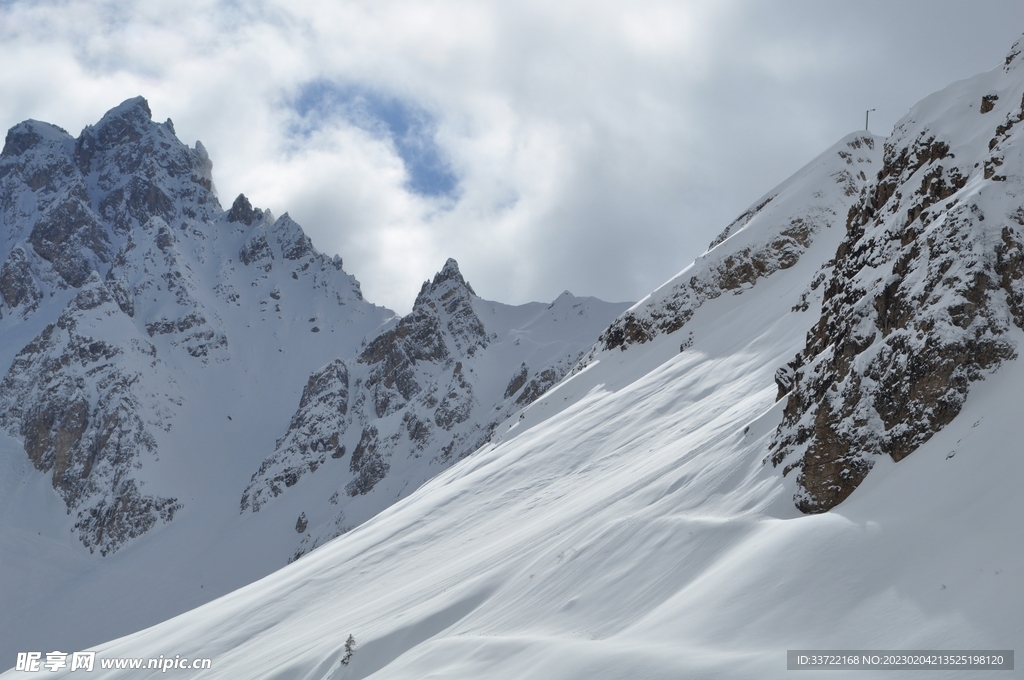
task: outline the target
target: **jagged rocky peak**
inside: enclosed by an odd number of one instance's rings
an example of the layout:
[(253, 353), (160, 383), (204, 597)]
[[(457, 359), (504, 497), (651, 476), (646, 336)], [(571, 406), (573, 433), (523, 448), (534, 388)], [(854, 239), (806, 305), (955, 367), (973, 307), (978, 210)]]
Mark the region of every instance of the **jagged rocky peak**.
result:
[(430, 282), (424, 282), (410, 315), (413, 319), (433, 318), (442, 323), (459, 352), (471, 357), (477, 350), (486, 346), (488, 338), (482, 322), (473, 309), (472, 300), (476, 295), (469, 283), (463, 278), (457, 262), (450, 257), (442, 268)]
[[(54, 289), (83, 286), (93, 270), (106, 275), (116, 253), (132, 231), (143, 227), (156, 216), (168, 224), (179, 224), (183, 218), (202, 221), (221, 211), (212, 190), (211, 161), (199, 143), (194, 151), (178, 141), (171, 125), (154, 123), (146, 100), (137, 96), (110, 110), (96, 125), (87, 126), (76, 140), (56, 126), (29, 120), (13, 127), (8, 133), (4, 151), (0, 158), (0, 204), (10, 250), (0, 251), (7, 273), (5, 289), (16, 294), (4, 302), (12, 307), (38, 296), (20, 292), (34, 286), (42, 296)], [(26, 279), (16, 286), (9, 283), (13, 272), (31, 272), (32, 286)], [(30, 303), (22, 313), (35, 308)]]
[[(330, 503), (334, 518), (326, 523), (310, 514), (310, 534), (297, 551), (296, 556), (372, 515), (396, 491), (409, 490), (445, 467), (455, 463), (489, 441), (499, 424), (561, 380), (591, 345), (601, 327), (627, 306), (564, 293), (549, 305), (535, 303), (514, 307), (478, 298), (463, 277), (455, 260), (450, 259), (434, 277), (423, 284), (412, 312), (373, 335), (354, 362), (336, 362), (313, 373), (289, 427), (274, 451), (252, 476), (239, 504), (242, 511), (257, 511), (309, 474), (342, 476)], [(347, 474), (335, 461), (344, 458)]]
[(192, 150), (178, 139), (170, 122), (154, 123), (148, 103), (143, 97), (135, 97), (110, 110), (95, 126), (87, 126), (76, 141), (75, 158), (82, 173), (91, 177), (89, 183), (95, 187), (93, 198), (99, 213), (118, 230), (123, 232), (144, 224), (150, 217), (157, 215), (170, 222), (179, 210), (189, 217), (206, 220), (221, 211), (219, 204), (212, 192), (211, 161), (200, 143)]
[[(212, 191), (212, 164), (202, 143), (191, 149), (176, 138), (171, 122), (154, 123), (147, 101), (140, 97), (122, 103), (74, 138), (55, 126), (29, 120), (11, 129), (0, 165), (0, 338), (9, 350), (0, 395), (0, 426), (22, 441), (28, 458), (51, 479), (64, 500), (81, 542), (107, 555), (156, 524), (171, 521), (186, 494), (173, 491), (159, 497), (142, 491), (148, 475), (158, 467), (158, 450), (174, 450), (181, 425), (209, 399), (205, 394), (178, 390), (176, 379), (188, 385), (194, 372), (216, 362), (227, 380), (248, 383), (247, 358), (230, 351), (236, 342), (252, 349), (261, 369), (292, 350), (326, 363), (340, 351), (355, 352), (359, 340), (394, 314), (363, 301), (356, 281), (342, 271), (340, 259), (321, 256), (296, 222), (253, 207), (243, 194), (224, 212)], [(296, 318), (316, 320), (306, 337), (280, 341)], [(26, 319), (35, 314), (34, 338), (11, 332), (10, 320)], [(311, 366), (281, 358), (279, 370), (306, 373)], [(347, 388), (343, 363), (335, 374), (334, 399)], [(332, 333), (337, 345), (322, 341), (321, 330)], [(245, 227), (212, 229), (234, 220)]]
[(74, 139), (64, 129), (55, 125), (30, 119), (22, 122), (10, 128), (6, 136), (3, 149), (0, 153), (0, 158), (18, 156), (34, 149), (38, 149), (42, 144), (55, 142), (63, 144)]
[[(286, 213), (273, 222), (273, 229), (277, 235), (277, 239), (281, 247), (282, 256), (286, 259), (297, 261), (312, 255), (319, 255), (309, 238), (298, 224)], [(327, 261), (338, 271), (342, 270), (342, 258), (337, 254)]]
[(462, 275), (457, 262), (453, 258), (449, 258), (441, 270), (436, 273), (432, 279), (423, 283), (414, 303), (412, 314), (427, 313), (438, 315), (444, 310), (450, 315), (468, 307), (472, 313), (470, 302), (475, 293), (470, 285)]
[(398, 363), (414, 363), (419, 360), (442, 361), (449, 358), (451, 348), (470, 356), (478, 349), (486, 346), (488, 339), (483, 324), (472, 307), (473, 290), (463, 277), (455, 260), (450, 258), (431, 281), (424, 282), (409, 315), (402, 318), (394, 328), (371, 341), (358, 359), (365, 363), (378, 363), (391, 355), (395, 360), (394, 351), (400, 343), (407, 358)]
[(393, 327), (370, 341), (358, 358), (359, 362), (374, 367), (364, 383), (371, 391), (376, 417), (383, 417), (400, 409), (423, 390), (415, 365), (419, 362), (449, 363), (453, 356), (470, 357), (488, 344), (488, 336), (472, 305), (473, 292), (463, 278), (455, 261), (449, 258), (442, 270), (429, 282), (424, 283), (409, 315), (404, 317)]
[(1016, 45), (1000, 69), (954, 84), (922, 101), (899, 123), (885, 144), (883, 166), (849, 212), (846, 231), (825, 284), (821, 315), (808, 334), (804, 348), (779, 374), (779, 395), (788, 394), (784, 418), (772, 442), (771, 461), (787, 475), (795, 473), (797, 507), (805, 512), (824, 512), (846, 499), (871, 470), (880, 455), (900, 462), (958, 415), (972, 384), (1019, 353), (1011, 328), (1024, 329), (1024, 211), (1019, 198), (1024, 170), (1021, 151), (1024, 80)]
[(263, 218), (263, 211), (258, 208), (254, 208), (244, 193), (240, 193), (233, 203), (227, 214), (227, 221), (234, 223), (240, 223), (250, 227), (254, 222)]
[[(433, 291), (438, 289), (443, 283), (450, 282), (456, 287), (464, 287), (471, 294), (475, 295), (475, 293), (470, 285), (463, 277), (456, 260), (452, 258), (448, 258), (443, 267), (433, 278), (429, 286), (429, 290)], [(420, 293), (422, 295), (428, 288), (426, 281)]]
[(411, 313), (369, 341), (352, 368), (357, 377), (350, 396), (348, 366), (339, 359), (311, 376), (287, 433), (277, 441), (276, 450), (254, 473), (240, 500), (240, 510), (257, 512), (264, 504), (298, 482), (303, 475), (314, 472), (330, 458), (342, 458), (350, 449), (349, 468), (352, 478), (343, 490), (351, 497), (368, 494), (389, 472), (391, 451), (411, 440), (410, 448), (423, 448), (432, 438), (433, 424), (445, 432), (468, 418), (475, 400), (459, 359), (471, 356), (488, 344), (483, 325), (472, 308), (473, 291), (463, 278), (455, 260), (450, 259), (431, 281), (424, 282)]
[(152, 113), (147, 100), (142, 95), (129, 99), (108, 111), (90, 131), (99, 148), (109, 148), (129, 142), (138, 142), (146, 132), (152, 122)]
[[(94, 125), (86, 126), (76, 141), (75, 157), (83, 173), (88, 174), (94, 170), (93, 161), (97, 154), (108, 154), (116, 151), (120, 148), (136, 145), (154, 128), (151, 111), (147, 101), (140, 96), (125, 101), (110, 110)], [(138, 162), (137, 155), (123, 151), (118, 155), (122, 165), (132, 161)], [(121, 167), (130, 172), (137, 168)], [(174, 132), (168, 131), (172, 138)]]

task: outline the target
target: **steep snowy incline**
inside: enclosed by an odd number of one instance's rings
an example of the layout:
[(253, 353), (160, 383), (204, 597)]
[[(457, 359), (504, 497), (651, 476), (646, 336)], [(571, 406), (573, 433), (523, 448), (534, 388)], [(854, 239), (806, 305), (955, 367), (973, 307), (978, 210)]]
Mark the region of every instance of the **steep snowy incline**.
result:
[[(811, 246), (793, 266), (777, 270), (741, 293), (707, 299), (685, 322), (693, 341), (680, 353), (678, 336), (662, 331), (643, 343), (597, 352), (588, 365), (530, 406), (521, 424), (363, 525), (255, 584), (153, 628), (96, 648), (98, 657), (212, 657), (211, 678), (589, 678), (783, 678), (789, 648), (1021, 648), (1024, 595), (1012, 585), (1024, 575), (1024, 556), (1011, 537), (1024, 502), (1014, 487), (1024, 464), (1013, 448), (1024, 367), (1015, 362), (977, 388), (963, 415), (909, 459), (867, 480), (841, 507), (823, 515), (801, 516), (790, 501), (791, 487), (764, 458), (786, 402), (778, 400), (775, 372), (801, 345), (819, 304), (807, 288), (819, 270)], [(813, 194), (835, 182), (827, 171), (803, 187)], [(109, 672), (99, 677), (157, 677), (158, 671)], [(356, 640), (352, 657), (343, 665), (348, 636)], [(935, 678), (963, 677), (936, 671)]]
[(897, 125), (884, 147), (884, 162), (875, 182), (855, 205), (827, 281), (824, 306), (801, 351), (790, 361), (783, 391), (791, 389), (782, 426), (773, 441), (772, 463), (797, 479), (796, 505), (805, 512), (823, 512), (842, 502), (881, 459), (903, 460), (957, 417), (975, 383), (1019, 354), (1015, 329), (1024, 328), (1024, 136), (1024, 59), (1018, 42), (1000, 68), (954, 84), (920, 102)]
[[(707, 301), (727, 293), (740, 294), (774, 272), (792, 267), (814, 246), (814, 253), (809, 256), (818, 266), (835, 251), (849, 208), (876, 169), (880, 155), (876, 146), (880, 140), (866, 132), (853, 133), (822, 154), (774, 190), (763, 197), (723, 230), (702, 257), (639, 302), (605, 331), (595, 351), (622, 348), (646, 342), (662, 333), (673, 333), (683, 328), (698, 308)], [(808, 294), (816, 291), (821, 279), (815, 277)], [(808, 308), (805, 297), (797, 303), (803, 309)]]
[[(824, 292), (821, 287), (832, 265), (832, 257), (843, 236), (847, 214), (876, 172), (881, 159), (881, 139), (862, 131), (848, 135), (756, 202), (718, 236), (705, 254), (617, 318), (601, 335), (598, 342), (571, 373), (589, 372), (593, 363), (632, 364), (629, 376), (641, 376), (670, 358), (673, 352), (686, 352), (698, 338), (698, 330), (689, 323), (701, 306), (711, 305), (711, 309), (733, 309), (730, 298), (746, 296), (774, 276), (787, 280), (797, 296), (789, 306), (778, 309), (798, 327), (809, 328)], [(560, 402), (550, 401), (544, 409), (528, 408), (514, 420), (496, 429), (497, 442), (507, 433), (515, 435), (573, 402), (573, 396), (562, 395)], [(672, 337), (657, 351), (647, 351), (643, 346), (660, 337)], [(603, 370), (578, 380), (597, 384), (606, 380)]]
[[(1024, 641), (1024, 552), (1014, 539), (1024, 508), (1018, 405), (1024, 397), (1024, 363), (1015, 358), (1024, 334), (1021, 323), (1021, 149), (1018, 137), (1024, 81), (1019, 45), (1001, 69), (949, 87), (918, 105), (884, 145), (864, 133), (849, 136), (752, 207), (696, 263), (619, 317), (569, 376), (496, 427), (489, 443), (373, 518), (264, 579), (162, 624), (95, 648), (100, 658), (211, 657), (214, 665), (203, 677), (292, 678), (769, 678), (786, 676), (786, 649), (1018, 649)], [(455, 373), (440, 357), (476, 355), (495, 342), (486, 332), (468, 332), (488, 316), (447, 270), (418, 317), (391, 326), (359, 353), (368, 372), (378, 358), (398, 369), (419, 361)], [(398, 372), (382, 371), (365, 399), (380, 419), (421, 395)], [(405, 345), (422, 323), (444, 324), (445, 345)], [(243, 513), (223, 542), (238, 540), (261, 513)], [(157, 677), (153, 670), (100, 673), (101, 677)], [(99, 618), (119, 606), (111, 601), (91, 610)], [(527, 385), (516, 373), (507, 398)], [(285, 492), (265, 509), (294, 502)], [(963, 677), (963, 673), (935, 671), (934, 678)]]

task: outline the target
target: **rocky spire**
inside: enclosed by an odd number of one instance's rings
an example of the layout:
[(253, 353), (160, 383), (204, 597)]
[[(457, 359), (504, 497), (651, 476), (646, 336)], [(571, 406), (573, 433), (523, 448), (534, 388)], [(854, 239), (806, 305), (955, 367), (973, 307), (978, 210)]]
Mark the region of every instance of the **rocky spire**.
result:
[(257, 219), (262, 216), (262, 212), (254, 208), (246, 196), (240, 193), (233, 203), (231, 208), (228, 213), (227, 218), (229, 222), (242, 223), (249, 226)]

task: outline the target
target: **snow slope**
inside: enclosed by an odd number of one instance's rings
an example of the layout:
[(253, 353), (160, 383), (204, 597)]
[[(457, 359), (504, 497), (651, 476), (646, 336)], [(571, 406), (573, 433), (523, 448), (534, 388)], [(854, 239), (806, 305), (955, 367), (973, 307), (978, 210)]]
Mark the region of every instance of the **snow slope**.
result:
[(432, 281), (425, 282), (410, 314), (371, 338), (353, 360), (338, 359), (311, 377), (286, 434), (277, 441), (276, 451), (262, 463), (241, 495), (241, 512), (261, 512), (283, 494), (298, 496), (302, 507), (294, 529), (303, 536), (293, 559), (365, 521), (439, 472), (490, 440), (498, 423), (531, 402), (566, 375), (586, 351), (605, 325), (629, 305), (576, 297), (566, 291), (550, 304), (532, 303), (514, 307), (480, 299), (463, 278), (455, 261), (450, 259)]

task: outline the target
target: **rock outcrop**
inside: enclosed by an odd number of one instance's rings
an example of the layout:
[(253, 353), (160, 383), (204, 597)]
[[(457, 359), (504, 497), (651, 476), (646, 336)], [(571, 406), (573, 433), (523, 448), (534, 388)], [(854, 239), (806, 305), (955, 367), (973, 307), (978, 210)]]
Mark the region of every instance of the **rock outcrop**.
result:
[(52, 484), (78, 519), (75, 525), (85, 546), (107, 554), (161, 521), (170, 521), (180, 505), (177, 499), (143, 495), (134, 471), (157, 452), (154, 432), (169, 429), (179, 400), (174, 381), (151, 344), (136, 336), (131, 321), (120, 309), (101, 280), (94, 274), (63, 310), (59, 318), (19, 352), (0, 385), (0, 426), (23, 439), (26, 453), (36, 469), (52, 474)]
[(848, 498), (882, 455), (900, 462), (958, 415), (972, 384), (1018, 353), (1012, 329), (1024, 329), (1024, 211), (1019, 196), (1024, 174), (1020, 140), (1024, 70), (1013, 52), (1004, 68), (954, 85), (924, 100), (904, 118), (884, 145), (884, 164), (847, 215), (846, 230), (825, 283), (822, 313), (807, 336), (806, 346), (778, 377), (780, 395), (789, 394), (783, 420), (772, 442), (771, 461), (787, 475), (796, 473), (796, 507), (805, 512), (824, 512)]

